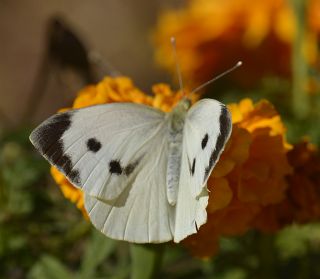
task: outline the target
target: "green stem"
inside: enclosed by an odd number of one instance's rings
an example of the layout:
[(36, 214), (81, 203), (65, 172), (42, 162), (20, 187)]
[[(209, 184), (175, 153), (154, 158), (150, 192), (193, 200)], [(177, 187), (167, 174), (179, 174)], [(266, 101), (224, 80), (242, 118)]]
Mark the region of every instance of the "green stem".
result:
[(274, 250), (273, 236), (261, 234), (259, 237), (259, 255), (260, 265), (259, 270), (261, 271), (260, 278), (264, 278), (268, 279), (271, 278), (275, 278), (275, 274), (274, 270), (276, 265), (275, 264), (276, 260)]
[(303, 45), (305, 41), (306, 4), (306, 0), (292, 0), (293, 5), (296, 17), (296, 32), (292, 52), (292, 71), (293, 85), (292, 92), (293, 96), (292, 101), (292, 108), (295, 115), (300, 119), (305, 118), (308, 114), (310, 109), (309, 106), (309, 99), (307, 93), (305, 89), (306, 84), (308, 75), (308, 70), (307, 65), (305, 61), (305, 55), (303, 52)]
[(157, 278), (158, 275), (161, 268), (162, 259), (164, 248), (164, 246), (159, 244), (131, 244), (130, 249), (132, 262), (132, 266), (131, 279), (146, 279)]

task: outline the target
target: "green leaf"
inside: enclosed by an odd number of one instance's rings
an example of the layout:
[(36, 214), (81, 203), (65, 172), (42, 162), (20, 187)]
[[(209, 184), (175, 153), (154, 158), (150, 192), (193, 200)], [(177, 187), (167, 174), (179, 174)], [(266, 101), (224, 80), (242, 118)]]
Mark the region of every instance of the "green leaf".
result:
[(31, 270), (28, 276), (29, 279), (69, 279), (74, 278), (70, 272), (55, 258), (51, 256), (47, 255), (46, 255), (41, 258), (39, 262), (37, 262)]
[(131, 278), (134, 279), (142, 279), (157, 278), (161, 266), (163, 253), (164, 245), (158, 244), (131, 244), (130, 247), (132, 261), (132, 265)]
[(115, 250), (117, 242), (109, 238), (108, 238), (98, 231), (94, 230), (92, 232), (92, 237), (90, 241), (86, 247), (86, 251), (84, 255), (81, 267), (81, 271), (79, 277), (84, 279), (93, 277), (95, 273), (96, 268)]
[(307, 225), (295, 225), (289, 226), (284, 229), (278, 233), (276, 241), (276, 245), (279, 250), (281, 258), (286, 260), (291, 258), (298, 257), (306, 257), (308, 253), (310, 253), (312, 247), (316, 247), (315, 243), (319, 243), (320, 239), (320, 224), (309, 224)]

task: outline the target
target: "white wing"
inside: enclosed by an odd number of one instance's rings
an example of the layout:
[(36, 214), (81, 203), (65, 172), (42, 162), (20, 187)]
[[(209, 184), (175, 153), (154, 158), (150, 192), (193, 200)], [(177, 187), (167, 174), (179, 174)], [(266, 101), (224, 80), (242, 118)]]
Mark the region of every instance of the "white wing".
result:
[(93, 106), (77, 110), (70, 111), (52, 116), (33, 131), (30, 137), (31, 141), (40, 152), (51, 164), (55, 166), (77, 187), (89, 194), (107, 200), (111, 200), (115, 198), (121, 193), (137, 171), (142, 166), (141, 162), (146, 154), (146, 145), (156, 137), (162, 127), (164, 117), (163, 113), (146, 106), (133, 104), (113, 103), (113, 104)]
[(217, 101), (210, 99), (203, 99), (192, 106), (187, 115), (184, 127), (181, 166), (179, 185), (178, 198), (176, 208), (176, 212), (174, 236), (174, 241), (179, 242), (187, 236), (196, 232), (199, 227), (207, 221), (206, 207), (208, 202), (208, 192), (206, 188), (206, 182), (222, 151), (231, 134), (232, 124), (230, 114), (225, 106)]
[(171, 240), (173, 236), (175, 208), (168, 203), (166, 193), (166, 177), (165, 175), (167, 163), (167, 139), (166, 134), (160, 136), (148, 146), (149, 152), (143, 162), (143, 166), (130, 186), (126, 188), (124, 192), (111, 202), (104, 202), (86, 194), (85, 197), (85, 206), (93, 224), (105, 234), (112, 238), (117, 239), (140, 243), (152, 243), (165, 242)]
[(51, 117), (32, 132), (30, 138), (32, 142), (48, 161), (62, 171), (73, 184), (84, 191), (85, 197), (85, 207), (94, 226), (110, 237), (117, 239), (135, 242), (162, 242), (172, 240), (173, 234), (175, 209), (167, 203), (165, 174), (167, 165), (167, 132), (168, 126), (164, 113), (146, 106), (128, 103), (114, 103), (105, 105), (99, 105), (58, 114)]

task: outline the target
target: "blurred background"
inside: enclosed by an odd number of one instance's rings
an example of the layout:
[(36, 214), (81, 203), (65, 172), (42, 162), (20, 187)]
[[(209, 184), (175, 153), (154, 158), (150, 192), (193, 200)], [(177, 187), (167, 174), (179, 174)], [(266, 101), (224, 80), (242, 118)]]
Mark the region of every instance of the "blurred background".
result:
[[(255, 4), (248, 0), (232, 0), (223, 2), (211, 0), (190, 1), (147, 0), (129, 1), (78, 1), (0, 0), (0, 84), (1, 88), (0, 123), (0, 278), (158, 278), (220, 278), (227, 279), (260, 278), (320, 278), (320, 226), (318, 222), (320, 215), (320, 161), (316, 146), (320, 143), (319, 117), (320, 113), (320, 55), (320, 1), (279, 0), (261, 1)], [(297, 145), (303, 140), (312, 145), (314, 165), (318, 165), (309, 176), (314, 191), (307, 196), (313, 201), (312, 212), (306, 218), (294, 219), (268, 232), (250, 224), (240, 233), (219, 235), (219, 249), (213, 249), (206, 255), (197, 252), (188, 245), (170, 243), (156, 246), (131, 246), (127, 243), (110, 240), (95, 230), (73, 203), (66, 199), (51, 177), (48, 163), (35, 152), (28, 139), (31, 129), (61, 108), (70, 107), (79, 90), (90, 84), (97, 84), (105, 75), (130, 77), (136, 86), (149, 95), (152, 85), (161, 82), (169, 83), (174, 90), (178, 88), (170, 41), (171, 35), (177, 38), (178, 59), (187, 88), (193, 88), (234, 65), (237, 61), (242, 60), (244, 64), (240, 69), (206, 88), (201, 94), (229, 103), (240, 102), (244, 97), (256, 102), (264, 98), (271, 102), (279, 113), (287, 131), (286, 141)], [(78, 197), (68, 197), (74, 202)], [(261, 210), (267, 204), (259, 205)]]
[[(164, 81), (164, 73), (157, 69), (153, 61), (153, 49), (151, 43), (151, 31), (156, 22), (159, 11), (169, 6), (178, 6), (172, 1), (147, 1), (141, 0), (137, 2), (125, 1), (94, 1), (90, 2), (66, 1), (31, 1), (26, 2), (14, 1), (1, 1), (0, 17), (1, 51), (0, 57), (1, 63), (0, 82), (2, 86), (2, 95), (1, 110), (6, 118), (16, 124), (22, 121), (23, 113), (26, 109), (28, 99), (35, 88), (38, 76), (44, 71), (42, 64), (46, 55), (52, 22), (56, 19), (77, 35), (88, 52), (94, 52), (99, 57), (93, 57), (92, 60), (102, 58), (101, 64), (107, 63), (111, 65), (118, 71), (132, 78), (138, 86), (147, 91), (154, 82)], [(35, 114), (41, 119), (65, 105), (66, 99), (73, 99), (75, 94), (84, 84), (78, 83), (72, 88), (73, 82), (64, 82), (64, 78), (60, 72), (61, 68), (57, 70), (54, 64), (49, 66), (46, 88), (47, 92), (41, 101), (41, 106)], [(100, 74), (107, 74), (106, 65), (101, 65)], [(60, 89), (58, 93), (56, 86)], [(64, 39), (68, 42), (68, 38)]]

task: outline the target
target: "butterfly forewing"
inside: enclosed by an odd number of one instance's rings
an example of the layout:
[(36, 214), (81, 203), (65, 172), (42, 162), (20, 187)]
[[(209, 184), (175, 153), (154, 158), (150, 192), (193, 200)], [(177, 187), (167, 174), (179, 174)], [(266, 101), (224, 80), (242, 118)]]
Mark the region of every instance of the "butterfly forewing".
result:
[(124, 189), (130, 180), (134, 179), (135, 175), (144, 164), (145, 157), (148, 152), (148, 144), (158, 137), (164, 118), (164, 113), (146, 106), (128, 103), (114, 103), (106, 105), (99, 105), (58, 114), (51, 117), (32, 132), (30, 139), (35, 146), (48, 161), (66, 175), (70, 182), (90, 195), (106, 200), (111, 200), (117, 197)]
[(178, 242), (190, 234), (195, 233), (200, 226), (206, 222), (206, 208), (208, 201), (208, 193), (206, 187), (207, 180), (211, 172), (218, 160), (231, 133), (232, 127), (231, 118), (230, 114), (225, 106), (217, 101), (210, 99), (203, 99), (192, 106), (187, 115), (184, 128), (180, 180), (176, 212), (174, 240)]

